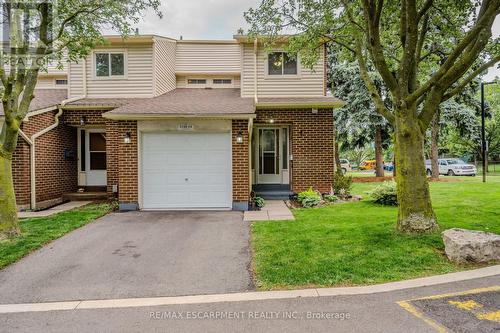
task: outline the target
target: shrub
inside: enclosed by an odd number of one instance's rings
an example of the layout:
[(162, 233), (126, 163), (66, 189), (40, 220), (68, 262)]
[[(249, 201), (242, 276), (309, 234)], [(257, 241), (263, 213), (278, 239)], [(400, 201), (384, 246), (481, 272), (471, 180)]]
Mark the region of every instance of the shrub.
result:
[(389, 182), (385, 182), (375, 188), (370, 194), (373, 198), (375, 202), (379, 204), (385, 205), (398, 206), (397, 197), (397, 193), (396, 182), (391, 181)]
[(298, 202), (305, 208), (309, 208), (314, 207), (320, 204), (322, 199), (320, 194), (315, 191), (311, 188), (307, 191), (305, 191), (298, 194)]
[(265, 205), (265, 200), (263, 198), (259, 197), (255, 197), (254, 196), (253, 201), (256, 207), (261, 208), (263, 208)]
[(353, 181), (351, 176), (347, 176), (341, 173), (335, 173), (333, 182), (334, 180), (333, 188), (334, 194), (349, 195), (351, 191)]
[(329, 202), (332, 203), (338, 201), (339, 199), (338, 197), (332, 194), (328, 194), (324, 196), (324, 199)]

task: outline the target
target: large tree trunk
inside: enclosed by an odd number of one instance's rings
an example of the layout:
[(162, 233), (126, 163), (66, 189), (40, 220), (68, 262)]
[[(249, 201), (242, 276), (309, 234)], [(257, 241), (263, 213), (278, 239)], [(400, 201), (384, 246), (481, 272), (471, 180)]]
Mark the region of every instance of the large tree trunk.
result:
[(416, 115), (416, 110), (397, 110), (397, 114), (395, 124), (395, 143), (397, 194), (399, 207), (398, 212), (398, 230), (405, 233), (427, 233), (436, 231), (438, 226), (431, 202), (429, 186), (426, 176), (426, 170), (424, 156), (424, 135)]
[(431, 141), (431, 176), (433, 180), (439, 180), (439, 167), (438, 163), (439, 151), (438, 152), (439, 138), (440, 123), (439, 109), (433, 120), (432, 126)]
[(382, 132), (379, 126), (377, 126), (375, 136), (375, 153), (376, 165), (375, 167), (376, 177), (384, 177), (384, 165), (383, 158), (382, 137)]
[(12, 160), (0, 154), (0, 239), (4, 239), (19, 234), (19, 229), (15, 196), (14, 192), (12, 172)]

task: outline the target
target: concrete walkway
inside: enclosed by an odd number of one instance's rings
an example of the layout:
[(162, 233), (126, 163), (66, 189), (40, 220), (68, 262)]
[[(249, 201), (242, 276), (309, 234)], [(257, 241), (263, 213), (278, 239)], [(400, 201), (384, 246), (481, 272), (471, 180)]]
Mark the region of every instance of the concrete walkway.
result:
[(280, 200), (266, 200), (266, 205), (259, 211), (248, 211), (244, 213), (244, 221), (248, 222), (259, 221), (295, 220), (294, 216), (290, 210), (286, 205), (284, 201)]
[(63, 212), (67, 211), (87, 205), (93, 201), (74, 201), (70, 202), (56, 206), (46, 210), (31, 212), (18, 212), (18, 218), (22, 219), (29, 218), (38, 218), (47, 217)]

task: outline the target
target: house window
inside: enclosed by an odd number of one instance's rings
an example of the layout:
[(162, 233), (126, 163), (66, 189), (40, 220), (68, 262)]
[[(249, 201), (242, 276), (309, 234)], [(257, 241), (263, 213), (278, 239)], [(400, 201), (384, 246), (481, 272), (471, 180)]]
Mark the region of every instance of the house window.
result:
[(191, 85), (203, 85), (207, 83), (207, 80), (205, 79), (188, 79), (188, 84)]
[(230, 79), (213, 79), (213, 84), (218, 85), (228, 85), (232, 84), (232, 80)]
[(95, 53), (95, 69), (97, 77), (123, 77), (125, 74), (125, 53)]
[(64, 79), (56, 79), (55, 82), (56, 85), (66, 85), (68, 84), (68, 80)]
[(269, 54), (268, 59), (268, 75), (297, 75), (298, 71), (298, 64), (297, 57), (294, 57), (285, 52), (274, 52)]

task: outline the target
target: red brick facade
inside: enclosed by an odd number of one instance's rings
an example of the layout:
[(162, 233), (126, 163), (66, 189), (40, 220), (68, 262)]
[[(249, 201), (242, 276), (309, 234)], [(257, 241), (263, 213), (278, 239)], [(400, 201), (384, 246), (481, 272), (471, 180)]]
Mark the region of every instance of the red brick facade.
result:
[(333, 123), (333, 113), (332, 109), (319, 109), (317, 113), (313, 113), (311, 109), (296, 109), (292, 110), (257, 110), (257, 117), (254, 122), (255, 125), (269, 125), (269, 120), (274, 119), (273, 126), (280, 125), (289, 125), (291, 130), (290, 140), (291, 152), (293, 156), (293, 160), (291, 163), (291, 183), (292, 191), (297, 193), (306, 190), (311, 186), (316, 189), (322, 192), (329, 192), (332, 186), (334, 170)]
[[(63, 193), (77, 191), (77, 163), (76, 159), (77, 145), (76, 129), (62, 123), (55, 129), (37, 138), (35, 142), (36, 184), (36, 198), (38, 209), (60, 202)], [(17, 148), (13, 158), (13, 173), (17, 204), (23, 208), (28, 208), (30, 204), (30, 195), (31, 191), (30, 180), (30, 157), (29, 146), (23, 138), (19, 136)], [(57, 111), (53, 111), (30, 117), (27, 121), (22, 124), (22, 130), (29, 137), (42, 130), (54, 124)], [(65, 152), (74, 154), (74, 158), (65, 157)]]
[(20, 208), (29, 208), (30, 204), (30, 187), (31, 189), (30, 180), (30, 151), (29, 146), (22, 137), (19, 136), (17, 146), (15, 151), (13, 155), (12, 166), (12, 170), (14, 183), (14, 187), (16, 198), (17, 203)]
[[(248, 202), (250, 191), (249, 168), (249, 143), (248, 120), (232, 120), (232, 165), (233, 199), (234, 202)], [(240, 131), (243, 138), (243, 143), (237, 143), (237, 137), (240, 133)]]
[[(118, 170), (119, 192), (119, 198), (120, 204), (125, 204), (138, 205), (138, 176), (139, 172), (138, 163), (138, 149), (137, 126), (137, 121), (118, 121), (118, 137), (117, 139), (119, 143), (118, 156)], [(130, 136), (131, 141), (129, 144), (125, 144), (123, 138), (127, 132)]]
[[(72, 151), (76, 157), (77, 148), (77, 129), (80, 125), (81, 116), (85, 116), (86, 126), (106, 129), (107, 143), (107, 190), (110, 195), (117, 189), (120, 203), (129, 207), (137, 207), (139, 200), (139, 181), (137, 121), (114, 121), (105, 119), (101, 115), (107, 110), (65, 110), (59, 127), (42, 136), (36, 141), (37, 193), (37, 202), (59, 200), (63, 193), (76, 191), (78, 183), (78, 162), (76, 158), (68, 160), (64, 155), (65, 150)], [(274, 119), (273, 126), (280, 125), (290, 126), (290, 147), (293, 158), (291, 165), (291, 187), (294, 192), (299, 192), (312, 187), (325, 193), (331, 190), (333, 172), (333, 113), (331, 109), (320, 109), (314, 114), (311, 109), (295, 109), (293, 110), (258, 110), (254, 126), (269, 125), (269, 120)], [(232, 120), (232, 167), (233, 201), (240, 204), (248, 202), (251, 189), (249, 161), (249, 143), (248, 120)], [(29, 147), (21, 137), (13, 159), (13, 171), (17, 201), (19, 206), (28, 206), (30, 201), (29, 160)], [(29, 122), (24, 123), (22, 129), (29, 136), (53, 124), (56, 111), (31, 117)], [(128, 133), (132, 142), (125, 144), (123, 138)], [(237, 138), (241, 134), (243, 143), (237, 143)]]

